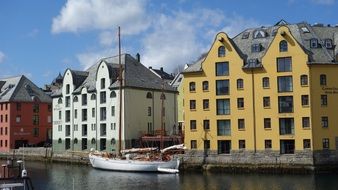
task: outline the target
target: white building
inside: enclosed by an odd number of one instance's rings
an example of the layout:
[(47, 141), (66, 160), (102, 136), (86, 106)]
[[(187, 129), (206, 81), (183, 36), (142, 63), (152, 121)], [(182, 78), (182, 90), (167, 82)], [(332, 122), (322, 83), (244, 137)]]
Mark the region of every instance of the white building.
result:
[(122, 113), (119, 113), (120, 108), (119, 99), (119, 84), (118, 77), (119, 73), (118, 56), (108, 58), (104, 58), (100, 60), (86, 71), (75, 71), (67, 68), (63, 76), (63, 85), (61, 89), (53, 94), (53, 147), (54, 151), (74, 150), (88, 150), (92, 148), (99, 150), (113, 151), (118, 149), (119, 114), (121, 114), (122, 130), (122, 148), (128, 148), (137, 146), (139, 138), (143, 135), (148, 134), (153, 134), (154, 131), (161, 128), (161, 94), (164, 93), (164, 114), (163, 121), (167, 133), (170, 133), (173, 128), (177, 123), (176, 98), (177, 92), (171, 87), (150, 71), (137, 60), (128, 54), (124, 54), (120, 56), (123, 69), (122, 102)]

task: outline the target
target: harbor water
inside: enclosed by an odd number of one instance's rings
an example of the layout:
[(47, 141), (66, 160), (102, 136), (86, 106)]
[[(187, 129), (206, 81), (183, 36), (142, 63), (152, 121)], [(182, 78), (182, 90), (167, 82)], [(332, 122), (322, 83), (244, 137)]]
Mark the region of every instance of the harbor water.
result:
[(36, 162), (26, 162), (26, 166), (29, 176), (32, 180), (35, 189), (40, 190), (106, 190), (117, 189), (121, 190), (150, 189), (155, 189), (172, 190), (176, 189), (189, 190), (238, 190), (242, 189), (255, 190), (293, 190), (291, 189), (317, 190), (321, 189), (326, 190), (334, 190), (338, 189), (338, 174), (304, 174), (300, 175), (282, 174), (275, 175), (269, 174), (237, 174), (219, 173), (197, 172), (182, 172), (178, 174), (137, 173), (117, 172), (106, 171), (94, 169), (89, 166), (72, 164)]

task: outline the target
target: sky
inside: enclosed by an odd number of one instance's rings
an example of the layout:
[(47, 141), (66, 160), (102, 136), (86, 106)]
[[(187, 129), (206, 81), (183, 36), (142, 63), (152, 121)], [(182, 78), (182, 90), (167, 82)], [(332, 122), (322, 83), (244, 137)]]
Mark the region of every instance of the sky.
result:
[(12, 76), (24, 75), (41, 87), (45, 84), (50, 84), (59, 73), (63, 74), (67, 68), (75, 70), (84, 70), (97, 62), (99, 58), (118, 55), (118, 26), (121, 26), (121, 33), (122, 53), (127, 53), (133, 56), (140, 52), (141, 58), (141, 63), (148, 67), (158, 68), (162, 67), (169, 73), (177, 72), (178, 68), (187, 63), (191, 63), (209, 49), (217, 33), (222, 31), (233, 37), (247, 28), (275, 25), (281, 18), (290, 23), (297, 23), (305, 21), (311, 24), (317, 23), (330, 24), (334, 27), (338, 22), (338, 0), (127, 0), (56, 0), (52, 1), (40, 0), (27, 1), (13, 0), (0, 0), (0, 79)]

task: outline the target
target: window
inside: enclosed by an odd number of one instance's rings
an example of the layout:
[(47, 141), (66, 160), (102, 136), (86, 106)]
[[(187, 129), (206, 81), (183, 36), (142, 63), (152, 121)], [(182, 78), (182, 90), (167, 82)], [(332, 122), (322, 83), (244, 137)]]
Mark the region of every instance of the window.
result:
[(331, 49), (333, 47), (332, 42), (332, 40), (330, 39), (325, 39), (325, 47), (329, 49)]
[(116, 98), (116, 94), (115, 91), (111, 91), (110, 96), (110, 98)]
[(62, 104), (62, 98), (59, 98), (58, 100), (58, 104)]
[(196, 126), (196, 120), (190, 120), (190, 129), (192, 130), (196, 130), (197, 129)]
[[(111, 130), (116, 130), (116, 123), (111, 123)], [(149, 124), (151, 129), (152, 123), (148, 123), (148, 131), (149, 129)]]
[(270, 97), (263, 97), (263, 107), (266, 108), (270, 108)]
[(210, 130), (210, 121), (208, 120), (203, 120), (203, 129), (206, 130)]
[(65, 99), (65, 107), (70, 107), (70, 96), (66, 96)]
[(292, 76), (282, 76), (278, 77), (278, 92), (292, 92), (293, 90)]
[(231, 148), (231, 141), (229, 140), (218, 140), (218, 154), (230, 154)]
[(65, 122), (70, 122), (70, 110), (66, 110), (65, 113)]
[(250, 33), (248, 32), (244, 32), (242, 35), (242, 39), (248, 39)]
[(106, 136), (106, 124), (100, 124), (100, 136)]
[(195, 110), (196, 108), (196, 100), (190, 100), (190, 108), (191, 110)]
[(209, 99), (203, 99), (203, 109), (205, 110), (209, 110)]
[(244, 88), (244, 84), (243, 79), (237, 79), (237, 89), (243, 89)]
[(62, 125), (58, 125), (58, 131), (62, 131)]
[(277, 58), (277, 72), (291, 72), (292, 70), (292, 62), (291, 57), (285, 57), (283, 58)]
[(303, 147), (304, 149), (308, 149), (311, 148), (311, 143), (310, 139), (303, 139)]
[(197, 149), (197, 141), (195, 140), (191, 140), (191, 149)]
[(82, 105), (87, 105), (87, 94), (82, 94)]
[(309, 128), (310, 126), (310, 118), (308, 117), (302, 117), (302, 127), (305, 128)]
[(323, 116), (322, 118), (321, 116), (321, 124), (323, 128), (328, 128), (328, 117), (327, 116)]
[(253, 44), (251, 47), (251, 52), (254, 52), (252, 53), (256, 52), (260, 52), (261, 50), (261, 44)]
[(20, 123), (21, 121), (21, 115), (17, 115), (16, 118), (16, 123)]
[(74, 124), (74, 131), (78, 131), (78, 124)]
[(165, 100), (166, 98), (165, 94), (163, 92), (160, 97), (161, 100)]
[[(111, 109), (111, 116), (115, 116), (115, 106), (112, 106)], [(151, 113), (151, 107), (149, 107), (148, 109), (148, 114), (150, 117)], [(149, 113), (149, 108), (150, 108), (150, 116)]]
[(216, 80), (216, 95), (229, 95), (229, 80)]
[(74, 112), (74, 118), (77, 119), (77, 109), (75, 109)]
[(83, 124), (82, 127), (82, 136), (87, 136), (88, 129), (87, 124)]
[(204, 140), (204, 150), (209, 150), (210, 148), (210, 140)]
[(323, 149), (329, 149), (329, 138), (323, 138), (322, 142), (323, 144)]
[(70, 85), (68, 83), (66, 86), (66, 94), (69, 94), (70, 92)]
[(294, 154), (295, 150), (295, 140), (280, 140), (280, 154)]
[(33, 125), (39, 125), (39, 115), (33, 115)]
[(217, 115), (229, 115), (230, 113), (230, 100), (228, 99), (218, 99), (216, 100), (217, 106)]
[(17, 111), (21, 111), (21, 103), (17, 103), (16, 106)]
[(79, 97), (75, 96), (74, 95), (73, 102), (78, 102), (78, 98)]
[(302, 106), (308, 106), (309, 104), (309, 96), (307, 95), (302, 95), (301, 98)]
[(327, 95), (321, 95), (321, 106), (327, 106), (328, 102), (327, 104)]
[(245, 149), (245, 140), (239, 140), (239, 149)]
[(279, 43), (279, 51), (282, 52), (287, 52), (288, 50), (288, 45), (287, 41), (283, 40)]
[(91, 100), (96, 100), (96, 94), (92, 94), (91, 96)]
[(243, 109), (244, 107), (244, 98), (237, 98), (237, 108), (239, 109)]
[(51, 112), (52, 110), (52, 106), (53, 105), (49, 104), (47, 110), (48, 108), (48, 112)]
[(105, 78), (101, 78), (101, 89), (104, 89), (105, 87)]
[(243, 119), (238, 119), (238, 130), (245, 130), (245, 120)]
[(195, 82), (190, 82), (189, 84), (189, 88), (190, 92), (195, 92), (196, 91), (196, 87)]
[(39, 113), (39, 104), (34, 104), (33, 107), (33, 112), (35, 113)]
[(307, 86), (308, 84), (308, 76), (306, 75), (301, 75), (300, 79), (301, 85), (302, 86)]
[(231, 127), (230, 120), (217, 120), (217, 136), (230, 136), (231, 134)]
[(271, 129), (271, 118), (264, 118), (264, 129)]
[(279, 113), (292, 113), (293, 111), (293, 96), (279, 96), (278, 99), (279, 109)]
[(293, 135), (294, 133), (294, 119), (292, 118), (280, 118), (279, 121), (280, 131), (280, 135)]
[(148, 99), (152, 99), (152, 93), (151, 92), (147, 92), (146, 98)]
[(70, 129), (70, 125), (66, 125), (65, 128), (65, 135), (66, 137), (70, 136), (71, 130)]
[(100, 92), (100, 102), (101, 104), (106, 103), (106, 92), (104, 91), (102, 92)]
[(95, 138), (92, 138), (91, 143), (92, 144), (96, 144), (96, 142)]
[(216, 76), (228, 76), (229, 74), (229, 63), (227, 62), (219, 62), (217, 63), (216, 64)]
[(100, 121), (105, 121), (106, 119), (106, 107), (101, 107), (100, 110)]
[(266, 36), (266, 34), (264, 30), (255, 30), (253, 33), (253, 37), (254, 39), (259, 38), (265, 38)]
[(34, 137), (38, 137), (39, 135), (39, 128), (33, 128), (33, 135)]
[(225, 48), (224, 46), (220, 46), (218, 49), (218, 57), (224, 57), (226, 53)]
[(87, 109), (82, 109), (82, 121), (87, 121)]
[(78, 143), (78, 139), (76, 137), (74, 140), (74, 144), (77, 144)]
[(320, 85), (327, 85), (326, 75), (325, 74), (321, 74), (320, 77)]
[(203, 81), (202, 84), (203, 91), (208, 91), (209, 89), (208, 81)]
[(269, 88), (270, 87), (269, 78), (268, 77), (264, 77), (262, 80), (263, 89), (264, 88)]
[(265, 140), (265, 149), (271, 149), (272, 147), (272, 140), (268, 139), (270, 140)]
[(58, 140), (59, 145), (60, 144), (62, 143), (62, 139), (60, 137)]
[(313, 48), (317, 48), (318, 46), (318, 40), (314, 38), (312, 39), (310, 39), (310, 47)]
[[(151, 111), (152, 111), (151, 107), (148, 107), (147, 112), (149, 113), (146, 115), (151, 116)], [(113, 116), (113, 115), (112, 114), (112, 116)]]

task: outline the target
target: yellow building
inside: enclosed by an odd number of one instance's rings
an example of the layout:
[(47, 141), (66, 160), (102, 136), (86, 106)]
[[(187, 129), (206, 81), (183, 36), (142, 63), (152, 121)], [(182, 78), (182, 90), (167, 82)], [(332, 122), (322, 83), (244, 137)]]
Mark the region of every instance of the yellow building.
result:
[(338, 27), (324, 26), (320, 24), (312, 25), (305, 23), (289, 24), (282, 20), (273, 26), (248, 29), (242, 32), (233, 38), (222, 32), (217, 34), (209, 52), (194, 64), (183, 71), (184, 81), (185, 144), (190, 150), (188, 155), (194, 155), (196, 162), (202, 161), (212, 163), (288, 163), (309, 165), (331, 163), (338, 163), (338, 127), (334, 125), (338, 124), (338, 76), (338, 40)]

